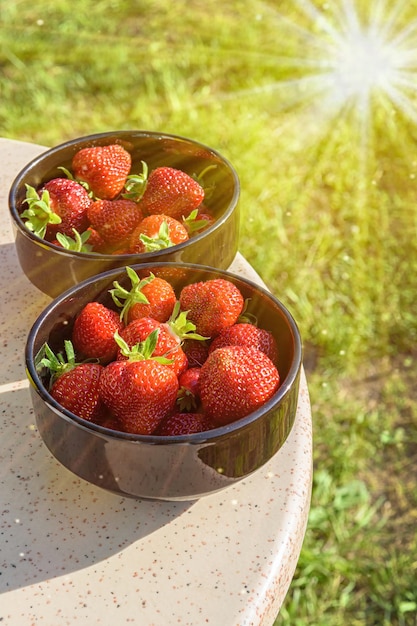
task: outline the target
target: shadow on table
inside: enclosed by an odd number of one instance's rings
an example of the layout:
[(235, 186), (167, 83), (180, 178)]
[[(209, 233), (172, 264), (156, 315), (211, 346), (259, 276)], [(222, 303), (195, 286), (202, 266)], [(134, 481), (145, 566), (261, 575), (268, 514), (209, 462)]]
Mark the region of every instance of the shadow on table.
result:
[(51, 300), (50, 298), (35, 288), (22, 273), (13, 244), (2, 244), (0, 248), (0, 314), (2, 345), (2, 361), (0, 367), (0, 384), (11, 383), (24, 377), (24, 350), (27, 334), (33, 323), (44, 308)]
[(85, 568), (108, 558), (170, 523), (192, 506), (193, 502), (171, 502), (130, 499), (111, 494), (80, 479), (60, 465), (51, 455), (41, 440), (36, 429), (27, 388), (1, 394), (0, 399), (4, 408), (4, 421), (1, 426), (0, 469), (0, 506), (1, 546), (0, 593), (39, 582)]
[(25, 371), (24, 352), (28, 331), (39, 314), (51, 299), (32, 286), (21, 271), (13, 243), (0, 245), (0, 262), (2, 269), (0, 276), (0, 317), (2, 332), (2, 358), (0, 374), (0, 403), (2, 414), (0, 431), (0, 593), (70, 573), (102, 561), (174, 520), (192, 506), (192, 502), (180, 502), (176, 503), (128, 499), (107, 492), (91, 485), (75, 476), (56, 461), (43, 443), (36, 427)]

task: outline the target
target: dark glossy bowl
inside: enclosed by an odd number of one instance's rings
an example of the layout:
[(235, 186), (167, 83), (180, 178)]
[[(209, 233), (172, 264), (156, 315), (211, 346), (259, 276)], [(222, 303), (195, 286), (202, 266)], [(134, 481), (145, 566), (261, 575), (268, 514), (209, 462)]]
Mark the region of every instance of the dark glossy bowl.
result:
[[(146, 131), (115, 131), (74, 139), (44, 152), (23, 168), (12, 184), (9, 195), (9, 207), (13, 226), (18, 257), (23, 271), (31, 282), (39, 289), (48, 295), (54, 297), (89, 277), (113, 268), (145, 262), (184, 262), (208, 265), (225, 269), (230, 265), (238, 249), (239, 225), (238, 203), (240, 192), (239, 179), (232, 165), (216, 151), (195, 141), (178, 136)], [(36, 188), (43, 183), (62, 174), (57, 167), (63, 166), (70, 170), (73, 155), (83, 147), (106, 145), (119, 142), (132, 154), (132, 171), (141, 171), (140, 161), (145, 161), (150, 170), (163, 165), (181, 169), (191, 175), (201, 173), (207, 166), (214, 165), (204, 177), (205, 185), (212, 190), (205, 203), (215, 216), (214, 224), (184, 243), (156, 252), (132, 255), (117, 255), (84, 253), (65, 250), (41, 239), (27, 229), (20, 215), (25, 208), (26, 183)]]
[(108, 291), (115, 280), (127, 285), (125, 270), (113, 270), (87, 280), (58, 297), (41, 314), (29, 332), (25, 353), (27, 373), (31, 383), (30, 389), (39, 432), (49, 450), (61, 463), (78, 476), (107, 490), (127, 496), (169, 500), (190, 500), (219, 490), (240, 480), (264, 465), (283, 445), (292, 428), (296, 413), (302, 357), (301, 340), (297, 326), (287, 309), (272, 295), (252, 282), (227, 272), (201, 266), (182, 264), (144, 265), (133, 266), (138, 273), (151, 271), (170, 279), (177, 292), (187, 283), (223, 276), (235, 283), (249, 302), (249, 311), (256, 314), (260, 326), (272, 331), (278, 343), (279, 351), (278, 367), (282, 382), (276, 394), (259, 410), (233, 423), (207, 432), (173, 437), (161, 436), (142, 436), (117, 432), (89, 422), (64, 409), (51, 397), (34, 365), (35, 357), (46, 341), (54, 351), (62, 349), (64, 339), (69, 337), (75, 316), (88, 301), (97, 300), (111, 307)]

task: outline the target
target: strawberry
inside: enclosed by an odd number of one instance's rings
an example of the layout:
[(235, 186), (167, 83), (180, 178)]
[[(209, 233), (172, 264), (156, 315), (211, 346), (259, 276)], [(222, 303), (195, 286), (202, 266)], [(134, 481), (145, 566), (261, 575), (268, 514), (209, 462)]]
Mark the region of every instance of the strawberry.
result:
[(131, 167), (131, 155), (121, 145), (115, 144), (105, 146), (101, 146), (87, 147), (80, 150), (75, 154), (72, 160), (72, 170), (76, 179), (87, 183), (89, 188), (97, 198), (106, 199), (114, 199), (123, 189)]
[(175, 219), (169, 216), (160, 214), (162, 215), (153, 215), (146, 217), (141, 221), (133, 232), (130, 238), (130, 253), (142, 253), (151, 252), (167, 248), (178, 244), (188, 240), (189, 236), (185, 226)]
[(162, 436), (170, 436), (187, 435), (210, 430), (213, 426), (207, 416), (201, 413), (186, 413), (178, 412), (170, 415), (163, 419), (158, 428), (155, 434)]
[(90, 421), (97, 421), (103, 408), (99, 394), (99, 381), (104, 368), (99, 363), (76, 363), (74, 351), (72, 344), (69, 340), (65, 341), (66, 362), (62, 354), (55, 355), (46, 343), (44, 347), (44, 357), (40, 360), (41, 365), (48, 368), (52, 375), (50, 389), (50, 395), (62, 406), (76, 415)]
[(191, 339), (186, 339), (183, 344), (183, 349), (187, 357), (189, 366), (190, 368), (195, 367), (201, 367), (207, 358), (209, 353), (209, 344), (204, 341), (195, 340)]
[(178, 376), (187, 368), (188, 364), (187, 358), (181, 347), (180, 339), (171, 333), (167, 325), (161, 323), (149, 317), (143, 317), (134, 320), (130, 323), (120, 332), (120, 336), (128, 346), (129, 352), (119, 348), (117, 355), (117, 360), (124, 360), (129, 358), (130, 351), (135, 350), (135, 347), (139, 345), (146, 340), (153, 331), (158, 330), (158, 336), (155, 348), (151, 355), (154, 357), (159, 357), (163, 356), (172, 361), (167, 366)]
[(55, 238), (57, 231), (72, 237), (74, 229), (80, 233), (88, 227), (87, 209), (91, 203), (91, 199), (84, 187), (75, 181), (62, 178), (55, 178), (46, 183), (37, 191), (27, 184), (26, 202), (29, 207), (20, 215), (25, 221), (26, 227), (40, 237), (51, 241)]
[(121, 198), (123, 199), (105, 200), (99, 199), (92, 203), (87, 212), (91, 227), (98, 232), (101, 238), (106, 242), (112, 244), (117, 244), (129, 237), (139, 222), (143, 219), (143, 215), (137, 203), (133, 201)]
[(175, 406), (178, 387), (178, 380), (176, 374), (167, 365), (152, 357), (156, 344), (158, 332), (154, 331), (149, 336), (138, 348), (135, 352), (130, 354), (127, 360), (121, 361), (114, 361), (105, 367), (100, 380), (100, 397), (121, 425), (126, 432), (145, 435), (151, 434), (155, 431), (162, 419), (172, 412)]
[(123, 324), (120, 319), (118, 313), (98, 302), (91, 302), (85, 305), (75, 320), (72, 335), (72, 340), (75, 350), (85, 358), (93, 359), (99, 359), (101, 363), (108, 363), (116, 357), (117, 351), (117, 345), (114, 338), (115, 333), (122, 330)]
[(105, 252), (107, 249), (107, 245), (98, 232), (90, 226), (85, 231), (89, 233), (88, 242), (94, 252)]
[(160, 322), (166, 322), (170, 317), (173, 311), (176, 301), (176, 295), (170, 283), (162, 278), (157, 277), (152, 273), (146, 278), (140, 279), (137, 273), (131, 267), (126, 267), (126, 271), (131, 281), (131, 286), (130, 290), (124, 288), (115, 280), (114, 287), (110, 292), (114, 301), (117, 306), (121, 307), (121, 317), (126, 324), (141, 317), (151, 317)]
[(211, 352), (218, 348), (230, 345), (252, 346), (264, 352), (271, 360), (275, 364), (277, 363), (278, 355), (277, 343), (273, 334), (265, 329), (259, 328), (253, 324), (243, 322), (237, 323), (223, 330), (211, 343), (209, 350)]
[(244, 307), (244, 299), (238, 288), (229, 280), (219, 278), (210, 280), (193, 283), (185, 286), (181, 291), (179, 298), (182, 310), (187, 311), (189, 320), (195, 324), (197, 333), (213, 338), (219, 334), (223, 329), (232, 325), (236, 322)]
[(196, 367), (192, 368), (188, 368), (178, 376), (179, 388), (177, 399), (177, 404), (182, 411), (190, 411), (193, 409), (197, 408), (199, 401), (199, 385), (200, 367)]
[[(187, 275), (187, 271), (179, 264), (175, 266), (167, 264), (162, 263), (161, 265), (154, 269), (154, 274), (159, 277), (169, 282), (175, 287), (175, 284), (186, 279)], [(147, 271), (144, 276), (148, 275)]]
[(204, 189), (198, 182), (183, 171), (174, 168), (163, 166), (155, 169), (149, 174), (144, 192), (140, 201), (144, 213), (150, 215), (164, 214), (179, 220), (187, 216), (202, 203), (204, 196)]
[[(144, 317), (136, 319), (129, 323), (120, 333), (121, 338), (123, 339), (129, 349), (134, 349), (135, 346), (146, 339), (153, 331), (158, 330), (158, 335), (154, 352), (151, 356), (157, 357), (164, 356), (173, 361), (168, 366), (172, 368), (178, 376), (188, 367), (188, 360), (182, 348), (183, 342), (189, 339), (205, 341), (203, 340), (207, 339), (195, 332), (195, 325), (187, 319), (187, 312), (180, 312), (179, 302), (176, 302), (171, 316), (167, 322), (163, 323), (149, 317)], [(126, 353), (120, 348), (116, 359), (122, 359), (127, 357)]]
[(280, 377), (277, 369), (268, 356), (256, 348), (244, 346), (227, 346), (213, 351), (201, 369), (199, 380), (200, 395), (204, 413), (219, 425), (224, 425), (244, 417), (257, 409), (273, 396), (280, 384)]
[(99, 382), (103, 366), (97, 363), (84, 363), (77, 366), (73, 369), (60, 376), (56, 381), (51, 389), (50, 393), (58, 403), (76, 415), (90, 421), (97, 421), (99, 417), (101, 409), (101, 403), (98, 391)]
[(161, 420), (171, 412), (175, 404), (178, 387), (177, 377), (172, 369), (152, 359), (128, 362), (122, 374), (123, 380), (124, 397), (120, 406), (116, 406), (115, 411), (116, 415), (128, 432), (139, 434), (150, 434), (155, 431)]
[(56, 235), (56, 239), (51, 242), (53, 244), (68, 250), (79, 252), (93, 252), (93, 247), (89, 241), (92, 232), (88, 229), (81, 234), (73, 228), (73, 237), (64, 234), (59, 232)]
[(213, 216), (209, 213), (208, 209), (204, 209), (204, 212), (201, 208), (199, 209), (194, 209), (188, 216), (183, 218), (183, 223), (186, 228), (188, 233), (190, 236), (195, 233), (200, 232), (204, 230), (214, 223), (215, 220)]
[(113, 419), (118, 419), (114, 416), (114, 412), (123, 401), (125, 395), (125, 391), (123, 385), (123, 372), (127, 362), (127, 360), (123, 361), (112, 361), (105, 366), (102, 375), (99, 387), (99, 395), (102, 402), (109, 411)]
[(122, 423), (118, 420), (111, 414), (106, 413), (95, 422), (102, 426), (109, 429), (121, 432), (126, 432)]

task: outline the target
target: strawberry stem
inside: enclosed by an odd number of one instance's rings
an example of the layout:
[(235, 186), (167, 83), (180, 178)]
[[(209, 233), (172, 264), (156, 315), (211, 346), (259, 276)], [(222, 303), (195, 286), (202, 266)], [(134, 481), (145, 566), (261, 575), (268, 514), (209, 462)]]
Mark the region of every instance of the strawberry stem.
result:
[(169, 229), (167, 221), (163, 221), (159, 229), (157, 237), (150, 237), (144, 234), (139, 235), (140, 240), (143, 244), (146, 252), (151, 252), (156, 251), (170, 247), (174, 245), (170, 238), (169, 233)]
[(177, 393), (176, 403), (181, 411), (191, 411), (197, 408), (197, 403), (195, 395), (190, 390), (185, 387), (180, 387)]
[(210, 222), (206, 219), (197, 219), (198, 215), (198, 209), (194, 209), (185, 219), (183, 216), (183, 222), (189, 234), (196, 232), (205, 228)]
[(51, 375), (49, 387), (63, 374), (70, 371), (76, 367), (75, 354), (72, 342), (69, 339), (64, 341), (65, 356), (60, 352), (56, 354), (53, 352), (47, 343), (44, 344), (35, 359), (35, 365), (38, 372), (43, 367), (48, 369)]
[(126, 180), (125, 187), (125, 193), (122, 194), (122, 197), (128, 199), (138, 202), (142, 197), (145, 191), (147, 185), (148, 173), (148, 167), (145, 161), (141, 161), (142, 165), (142, 173), (129, 175)]
[(195, 332), (196, 328), (195, 324), (187, 319), (188, 311), (180, 311), (180, 302), (176, 301), (173, 311), (170, 318), (166, 323), (171, 333), (175, 335), (182, 342), (186, 339), (192, 339), (204, 341), (210, 338), (208, 337), (204, 337)]
[(64, 248), (68, 250), (80, 252), (91, 252), (93, 248), (92, 246), (86, 243), (89, 238), (91, 234), (91, 231), (86, 231), (81, 234), (74, 228), (72, 228), (74, 234), (74, 238), (72, 238), (68, 235), (58, 232), (56, 238), (60, 245)]
[(250, 299), (245, 299), (244, 304), (244, 306), (237, 320), (237, 322), (242, 323), (249, 323), (255, 326), (259, 325), (258, 324), (258, 320), (256, 316), (247, 310)]
[(87, 182), (80, 179), (75, 178), (71, 171), (66, 168), (60, 165), (57, 169), (61, 170), (66, 177), (70, 180), (72, 180), (78, 183), (85, 188), (86, 192), (87, 191), (90, 198), (94, 198), (94, 195), (88, 183)]
[(205, 184), (204, 178), (208, 172), (217, 168), (217, 164), (210, 164), (203, 169), (199, 174), (193, 174), (192, 178), (202, 186), (204, 190), (204, 196), (206, 200), (211, 196), (214, 190), (214, 184), (209, 185)]
[(62, 220), (60, 216), (51, 209), (50, 202), (50, 196), (48, 190), (44, 189), (40, 197), (34, 186), (26, 185), (26, 197), (24, 201), (28, 206), (21, 214), (21, 218), (25, 220), (25, 227), (39, 237), (44, 239), (48, 224), (60, 224)]
[(131, 289), (128, 290), (121, 286), (118, 281), (113, 281), (114, 289), (109, 291), (116, 306), (121, 307), (120, 319), (127, 323), (128, 313), (132, 306), (138, 303), (149, 304), (149, 300), (147, 298), (142, 292), (143, 287), (150, 283), (156, 277), (152, 273), (147, 277), (141, 280), (135, 271), (131, 268), (127, 266), (126, 271), (131, 282)]
[(152, 356), (157, 344), (159, 329), (156, 329), (148, 335), (144, 341), (138, 343), (131, 347), (127, 343), (120, 335), (117, 331), (114, 335), (115, 340), (120, 349), (122, 355), (131, 361), (155, 360), (162, 364), (167, 365), (172, 363), (174, 359), (168, 359), (163, 356)]

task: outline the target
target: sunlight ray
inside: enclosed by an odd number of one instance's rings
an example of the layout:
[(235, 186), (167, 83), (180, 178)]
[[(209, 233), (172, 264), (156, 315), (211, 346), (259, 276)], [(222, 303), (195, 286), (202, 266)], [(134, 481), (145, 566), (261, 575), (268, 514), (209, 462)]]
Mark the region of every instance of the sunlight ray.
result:
[[(272, 7), (265, 2), (261, 3), (263, 11), (267, 14), (269, 19), (273, 19), (274, 23), (278, 30), (282, 30), (283, 35), (288, 36), (288, 29), (290, 29), (289, 37), (298, 35), (305, 45), (307, 43), (320, 51), (323, 49), (323, 32), (316, 33), (311, 28), (311, 24), (315, 23), (320, 30), (333, 36), (337, 36), (337, 31), (326, 18), (324, 14), (317, 9), (309, 0), (296, 0), (296, 4), (301, 8), (306, 16), (311, 19), (310, 28), (305, 27), (298, 23), (291, 17), (287, 16), (274, 7)], [(307, 62), (310, 61), (305, 53), (301, 58)], [(311, 55), (311, 47), (308, 51), (308, 56)]]

